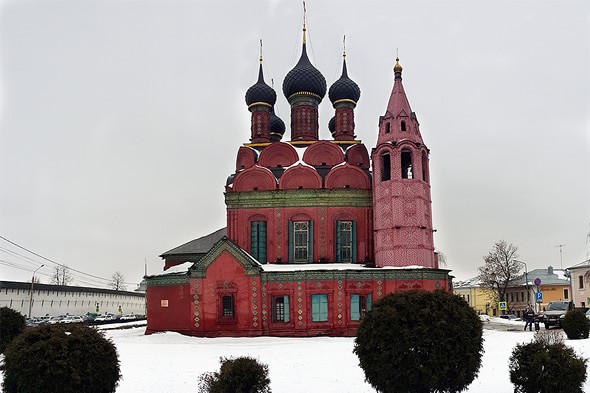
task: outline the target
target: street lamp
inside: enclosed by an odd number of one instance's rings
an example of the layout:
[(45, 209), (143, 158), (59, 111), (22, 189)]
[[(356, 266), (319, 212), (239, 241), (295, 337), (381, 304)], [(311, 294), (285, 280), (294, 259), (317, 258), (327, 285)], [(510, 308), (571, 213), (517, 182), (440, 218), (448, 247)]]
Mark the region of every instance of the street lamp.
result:
[(527, 297), (526, 295), (527, 301), (527, 308), (530, 304), (529, 283), (528, 282), (528, 270), (527, 265), (525, 262), (518, 260), (514, 259), (514, 262), (521, 263), (525, 266), (525, 275), (526, 287)]
[(33, 292), (34, 284), (35, 274), (40, 268), (44, 267), (44, 264), (43, 264), (34, 270), (31, 282), (30, 294), (29, 309), (29, 318), (31, 318), (31, 314), (33, 298)]

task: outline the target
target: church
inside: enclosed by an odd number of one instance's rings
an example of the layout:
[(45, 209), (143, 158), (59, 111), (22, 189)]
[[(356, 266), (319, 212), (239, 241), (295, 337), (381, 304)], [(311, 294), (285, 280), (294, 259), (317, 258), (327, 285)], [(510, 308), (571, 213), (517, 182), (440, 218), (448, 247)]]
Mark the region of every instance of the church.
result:
[[(163, 253), (164, 269), (162, 274), (147, 276), (147, 334), (163, 331), (175, 331), (183, 334), (204, 337), (229, 336), (353, 336), (364, 315), (376, 301), (388, 294), (408, 290), (452, 290), (452, 277), (449, 270), (439, 268), (433, 240), (429, 162), (429, 150), (423, 141), (416, 114), (411, 109), (402, 82), (402, 67), (397, 58), (393, 71), (393, 88), (383, 116), (379, 117), (377, 143), (370, 151), (357, 137), (355, 127), (355, 108), (362, 94), (359, 87), (349, 76), (344, 52), (341, 77), (328, 87), (324, 77), (307, 57), (305, 21), (301, 53), (296, 65), (283, 78), (282, 93), (290, 105), (290, 133), (273, 109), (278, 95), (265, 81), (261, 53), (258, 81), (245, 92), (245, 104), (251, 115), (250, 140), (237, 146), (235, 172), (228, 177), (224, 191), (227, 227)], [(318, 106), (327, 93), (335, 113), (328, 124), (332, 139), (319, 140)]]

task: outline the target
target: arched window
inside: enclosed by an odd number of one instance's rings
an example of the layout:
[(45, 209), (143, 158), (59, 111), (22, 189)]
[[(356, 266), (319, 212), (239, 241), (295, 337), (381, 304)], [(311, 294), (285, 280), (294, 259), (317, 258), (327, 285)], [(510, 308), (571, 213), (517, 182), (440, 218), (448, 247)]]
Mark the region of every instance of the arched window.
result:
[(356, 222), (352, 220), (338, 220), (336, 223), (336, 262), (351, 263), (356, 262)]
[(402, 179), (411, 179), (413, 178), (412, 165), (412, 155), (410, 150), (405, 149), (401, 151), (401, 175)]
[(263, 264), (267, 262), (267, 221), (251, 221), (251, 232), (250, 253), (257, 261)]
[(426, 152), (423, 152), (422, 155), (422, 180), (428, 183), (429, 182), (428, 165), (428, 161)]
[(389, 153), (385, 153), (381, 155), (381, 180), (383, 181), (387, 181), (391, 179), (391, 159)]

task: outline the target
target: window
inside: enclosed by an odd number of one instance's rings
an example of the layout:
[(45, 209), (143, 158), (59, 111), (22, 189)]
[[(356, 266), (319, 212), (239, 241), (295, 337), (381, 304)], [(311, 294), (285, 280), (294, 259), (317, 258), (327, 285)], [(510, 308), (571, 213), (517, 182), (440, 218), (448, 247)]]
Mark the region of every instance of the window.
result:
[(356, 221), (336, 221), (336, 262), (353, 263), (356, 259)]
[(289, 263), (313, 263), (313, 221), (289, 221)]
[(564, 300), (569, 300), (569, 290), (566, 288), (564, 288), (563, 292), (564, 296)]
[(385, 126), (385, 133), (390, 133), (390, 123), (386, 123)]
[(584, 276), (582, 275), (580, 275), (578, 276), (579, 280), (578, 278), (579, 284), (579, 289), (584, 289)]
[(266, 253), (267, 249), (267, 221), (251, 221), (251, 232), (250, 253), (256, 260), (263, 264), (267, 262), (267, 257)]
[(350, 311), (351, 321), (359, 321), (364, 317), (367, 312), (371, 310), (372, 302), (372, 294), (363, 295), (353, 294), (350, 298)]
[(423, 152), (422, 155), (422, 180), (428, 183), (429, 182), (428, 175), (428, 160), (426, 152)]
[(233, 318), (234, 316), (234, 302), (233, 295), (224, 295), (222, 299), (222, 312), (221, 316), (224, 318)]
[(382, 181), (386, 181), (391, 179), (391, 159), (389, 153), (385, 153), (381, 155), (381, 179)]
[(413, 178), (412, 167), (412, 158), (411, 151), (407, 150), (402, 150), (401, 153), (401, 172), (402, 179), (411, 179)]
[(328, 294), (317, 294), (312, 296), (312, 322), (323, 322), (328, 321)]
[(401, 123), (401, 131), (407, 131), (406, 128), (406, 124), (404, 120), (402, 120)]
[(289, 296), (278, 296), (273, 298), (273, 322), (290, 322), (289, 311)]

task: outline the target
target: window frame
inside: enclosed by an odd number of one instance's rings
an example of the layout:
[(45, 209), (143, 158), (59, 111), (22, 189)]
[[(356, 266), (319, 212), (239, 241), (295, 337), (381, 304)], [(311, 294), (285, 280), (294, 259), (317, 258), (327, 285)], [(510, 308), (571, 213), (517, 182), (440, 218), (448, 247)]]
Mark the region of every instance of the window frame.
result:
[(263, 220), (251, 220), (250, 223), (250, 253), (256, 260), (262, 264), (267, 264), (267, 251), (268, 229), (268, 225), (267, 221)]
[[(349, 295), (350, 314), (349, 318), (351, 322), (360, 322), (366, 314), (368, 312), (372, 309), (372, 293), (353, 293)], [(354, 310), (356, 306), (358, 309)], [(364, 310), (362, 305), (364, 304)]]
[(311, 308), (310, 317), (312, 323), (320, 323), (329, 322), (329, 295), (325, 293), (320, 293), (316, 294), (311, 294), (310, 299)]
[[(336, 220), (335, 225), (335, 259), (337, 263), (356, 263), (357, 260), (356, 255), (356, 220)], [(350, 237), (347, 242), (343, 244), (346, 239), (343, 240), (343, 236), (347, 231), (343, 231), (342, 225), (346, 223), (350, 223)], [(348, 249), (350, 252), (350, 258), (343, 257), (343, 250)]]
[[(313, 263), (314, 253), (314, 229), (313, 220), (290, 220), (288, 224), (288, 235), (289, 263), (303, 264), (306, 263)], [(303, 224), (303, 223), (307, 224), (306, 246), (295, 244), (299, 234), (295, 232), (297, 224)], [(305, 248), (307, 254), (305, 259), (301, 258), (295, 259), (297, 249), (301, 250)]]
[[(286, 295), (273, 295), (271, 301), (272, 313), (271, 311), (272, 317), (272, 322), (274, 323), (281, 324), (290, 323), (290, 300), (289, 295), (285, 294)], [(282, 304), (282, 314), (279, 316), (277, 304)], [(280, 299), (283, 300), (280, 302), (276, 302)]]

